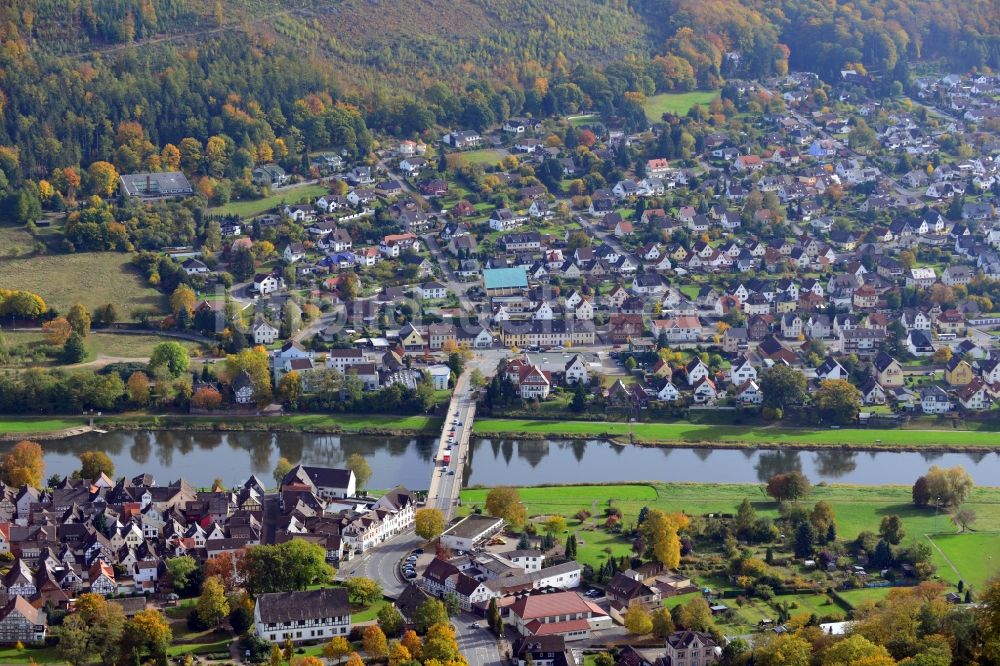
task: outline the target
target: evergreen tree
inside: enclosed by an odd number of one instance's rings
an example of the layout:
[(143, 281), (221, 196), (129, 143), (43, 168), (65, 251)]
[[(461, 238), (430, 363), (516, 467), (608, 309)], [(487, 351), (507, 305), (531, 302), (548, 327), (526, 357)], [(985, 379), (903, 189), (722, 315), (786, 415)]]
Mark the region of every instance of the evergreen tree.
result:
[(816, 541), (816, 531), (811, 522), (804, 520), (799, 525), (795, 533), (794, 550), (796, 557), (803, 558), (811, 555)]
[(567, 558), (572, 559), (576, 559), (577, 549), (577, 540), (575, 534), (570, 534), (567, 538), (565, 550), (565, 554)]
[(73, 332), (64, 345), (61, 357), (62, 361), (67, 364), (74, 364), (82, 362), (86, 356), (86, 351), (82, 337), (78, 333)]
[(577, 381), (574, 390), (574, 394), (571, 405), (571, 408), (574, 412), (581, 413), (586, 410), (586, 395), (582, 381)]

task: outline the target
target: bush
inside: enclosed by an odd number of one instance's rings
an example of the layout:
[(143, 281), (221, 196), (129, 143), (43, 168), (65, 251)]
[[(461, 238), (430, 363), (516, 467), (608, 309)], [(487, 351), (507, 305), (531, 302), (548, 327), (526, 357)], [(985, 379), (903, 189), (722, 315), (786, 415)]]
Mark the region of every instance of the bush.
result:
[(269, 658), (271, 651), (271, 643), (255, 635), (249, 634), (241, 638), (240, 645), (241, 649), (249, 652), (249, 661), (256, 663), (260, 663), (264, 662)]

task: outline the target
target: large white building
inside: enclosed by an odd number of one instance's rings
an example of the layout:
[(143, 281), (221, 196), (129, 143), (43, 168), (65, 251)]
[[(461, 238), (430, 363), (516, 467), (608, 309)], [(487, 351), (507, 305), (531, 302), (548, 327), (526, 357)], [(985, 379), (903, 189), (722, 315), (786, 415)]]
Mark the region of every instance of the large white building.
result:
[(297, 642), (327, 640), (335, 636), (347, 636), (351, 627), (351, 613), (347, 589), (339, 587), (318, 590), (263, 594), (257, 598), (254, 615), (254, 623), (257, 636), (267, 641), (280, 644), (286, 640)]
[(472, 514), (452, 526), (441, 535), (440, 540), (443, 547), (456, 551), (467, 551), (484, 542), (494, 535), (500, 533), (503, 529), (505, 521), (501, 518), (495, 518), (476, 514)]
[[(353, 509), (357, 512), (341, 530), (341, 536), (345, 546), (360, 554), (409, 529), (415, 521), (416, 498), (405, 488), (400, 486), (388, 492), (376, 501), (361, 507), (355, 505)], [(327, 506), (327, 512), (338, 507), (335, 501), (332, 506)]]

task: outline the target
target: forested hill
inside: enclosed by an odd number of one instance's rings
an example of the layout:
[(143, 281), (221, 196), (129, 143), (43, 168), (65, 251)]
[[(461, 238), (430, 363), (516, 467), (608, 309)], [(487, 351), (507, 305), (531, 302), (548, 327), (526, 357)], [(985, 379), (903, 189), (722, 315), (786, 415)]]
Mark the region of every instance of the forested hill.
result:
[(230, 157), (243, 149), (245, 162), (277, 149), (291, 153), (333, 146), (364, 153), (371, 140), (368, 127), (411, 136), (438, 124), (482, 128), (512, 113), (564, 113), (590, 108), (621, 118), (625, 124), (645, 122), (640, 98), (657, 92), (719, 87), (726, 77), (763, 77), (792, 67), (813, 70), (832, 81), (843, 68), (865, 69), (885, 81), (908, 81), (913, 64), (936, 58), (945, 69), (1000, 68), (1000, 3), (994, 0), (704, 0), (9, 0), (0, 5), (0, 169), (9, 181), (47, 176), (53, 169), (107, 160), (122, 168), (161, 168), (174, 158), (153, 153), (189, 138), (205, 146), (210, 137), (220, 137)]

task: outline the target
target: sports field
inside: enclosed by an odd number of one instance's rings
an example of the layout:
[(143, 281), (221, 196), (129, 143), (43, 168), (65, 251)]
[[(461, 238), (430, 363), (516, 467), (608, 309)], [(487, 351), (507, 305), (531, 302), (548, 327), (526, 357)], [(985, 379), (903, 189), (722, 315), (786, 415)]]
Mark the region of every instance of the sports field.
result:
[(936, 534), (929, 536), (932, 546), (932, 559), (938, 568), (938, 576), (955, 584), (960, 579), (975, 590), (982, 589), (986, 581), (1000, 574), (1000, 533), (973, 533), (958, 534)]

